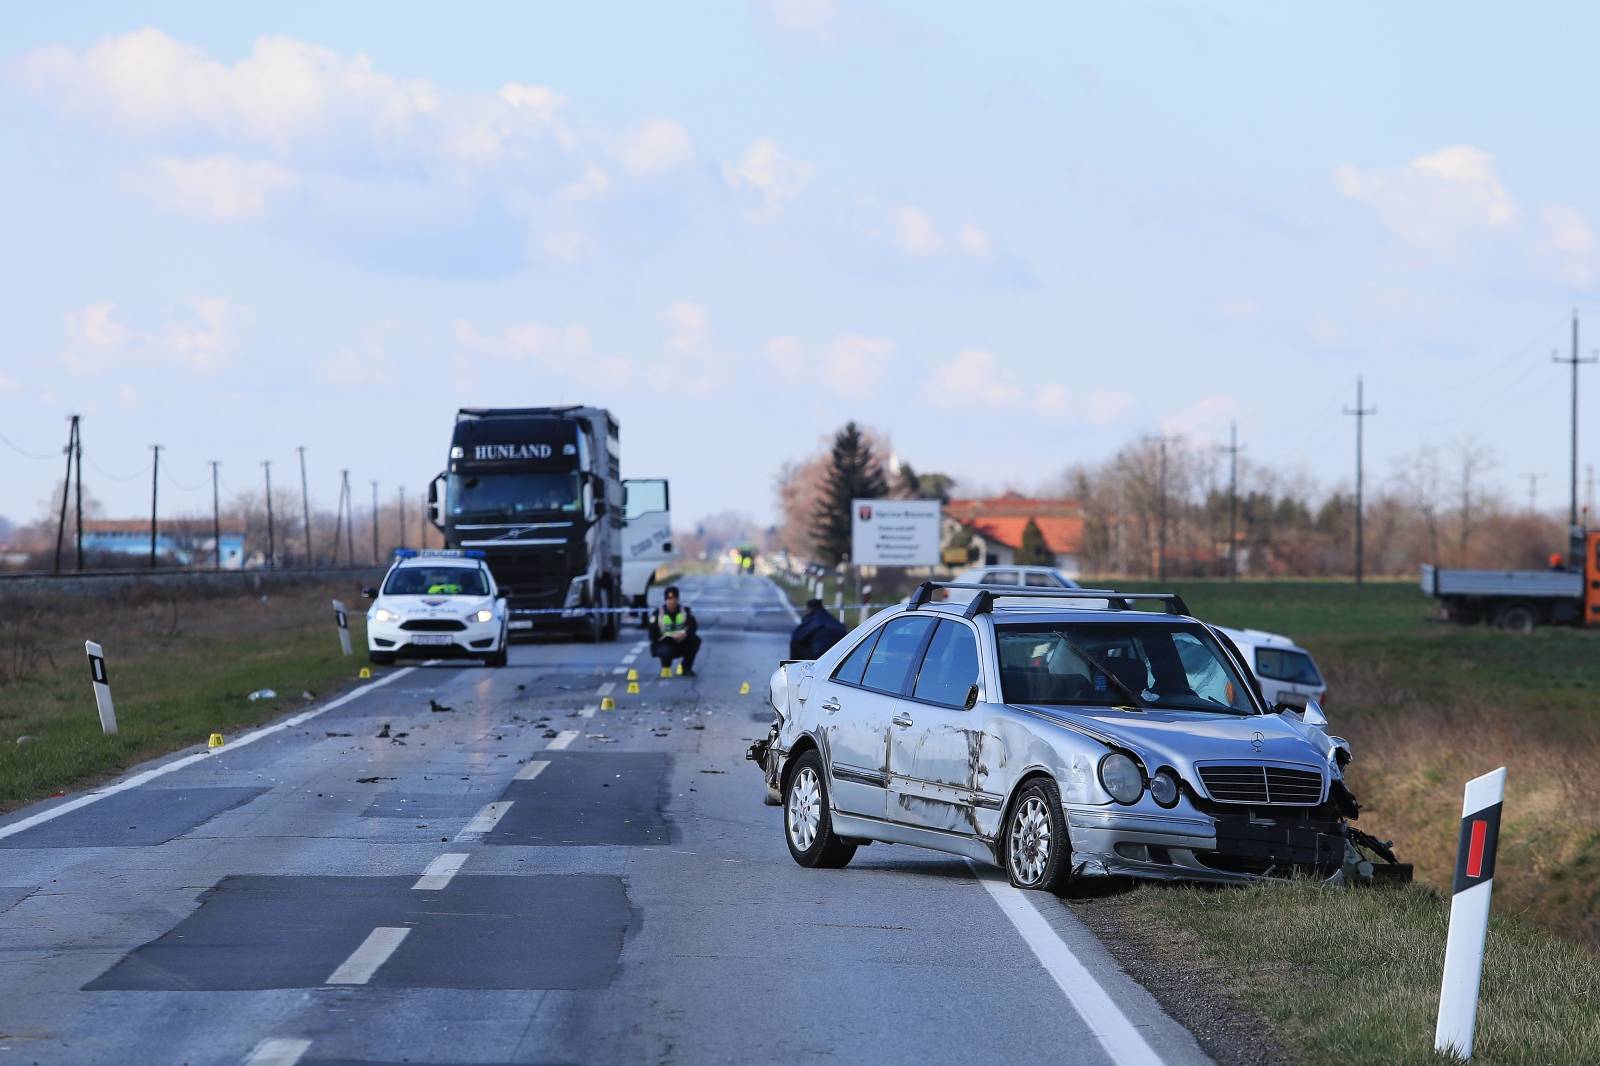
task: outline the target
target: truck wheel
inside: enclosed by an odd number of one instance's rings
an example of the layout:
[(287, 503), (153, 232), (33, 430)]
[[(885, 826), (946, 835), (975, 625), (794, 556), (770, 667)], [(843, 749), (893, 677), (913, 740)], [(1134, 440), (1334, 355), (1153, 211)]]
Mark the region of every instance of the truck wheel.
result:
[(1502, 607), (1496, 618), (1496, 625), (1500, 628), (1512, 632), (1531, 633), (1538, 621), (1538, 616), (1532, 605), (1524, 603), (1513, 603)]
[[(617, 640), (621, 630), (621, 615), (613, 613), (605, 615), (605, 629), (603, 639), (608, 642)], [(608, 592), (605, 601), (608, 607), (614, 605)]]

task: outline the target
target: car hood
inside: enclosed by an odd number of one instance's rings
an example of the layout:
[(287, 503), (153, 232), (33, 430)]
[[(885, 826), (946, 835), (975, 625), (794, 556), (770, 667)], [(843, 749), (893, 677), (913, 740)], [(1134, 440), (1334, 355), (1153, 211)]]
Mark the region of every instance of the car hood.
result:
[(1135, 751), (1151, 771), (1166, 763), (1193, 780), (1188, 771), (1197, 762), (1224, 761), (1245, 763), (1288, 762), (1326, 767), (1333, 744), (1325, 734), (1283, 714), (1241, 716), (1187, 712), (1148, 711), (1130, 712), (1107, 708), (1077, 708), (1030, 705), (1023, 710), (1095, 737), (1106, 743)]

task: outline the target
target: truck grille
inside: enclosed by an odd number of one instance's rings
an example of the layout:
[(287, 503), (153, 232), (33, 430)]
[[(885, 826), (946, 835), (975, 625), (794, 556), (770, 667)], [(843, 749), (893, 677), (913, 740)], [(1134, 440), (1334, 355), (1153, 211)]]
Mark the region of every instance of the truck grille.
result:
[(1234, 803), (1312, 805), (1320, 802), (1322, 795), (1322, 775), (1312, 771), (1260, 765), (1209, 765), (1197, 768), (1200, 778), (1210, 796), (1215, 800)]
[(417, 619), (403, 622), (399, 628), (407, 631), (418, 632), (454, 632), (464, 630), (466, 625), (461, 621), (448, 619)]

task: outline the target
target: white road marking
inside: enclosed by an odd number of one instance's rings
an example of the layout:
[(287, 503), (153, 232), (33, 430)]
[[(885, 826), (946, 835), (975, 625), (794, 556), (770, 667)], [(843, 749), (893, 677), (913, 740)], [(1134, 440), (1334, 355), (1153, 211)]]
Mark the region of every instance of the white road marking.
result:
[(561, 731), (557, 737), (553, 738), (547, 746), (547, 750), (563, 750), (570, 746), (579, 736), (578, 731)]
[(602, 697), (610, 695), (615, 690), (615, 682), (607, 681), (599, 686), (595, 694)]
[(455, 839), (461, 841), (479, 837), (493, 830), (512, 805), (512, 801), (496, 801), (488, 804), (476, 815), (472, 818)]
[(579, 716), (585, 718), (592, 718), (597, 711), (598, 705), (589, 705), (580, 709)]
[(245, 1066), (294, 1066), (310, 1047), (312, 1042), (304, 1039), (277, 1038), (262, 1041), (245, 1062)]
[(404, 667), (357, 688), (317, 708), (297, 714), (280, 722), (229, 740), (226, 747), (213, 752), (205, 751), (169, 762), (99, 790), (94, 791), (19, 821), (0, 827), (0, 839), (14, 835), (115, 794), (135, 788), (206, 759), (213, 759), (268, 736), (296, 727), (322, 714), (342, 706), (377, 688), (413, 672), (414, 667)]
[(411, 930), (405, 927), (377, 927), (356, 950), (325, 982), (330, 985), (363, 985), (368, 983), (377, 971), (392, 955)]
[(413, 890), (444, 890), (470, 857), (465, 853), (446, 853), (437, 857), (429, 864), (424, 873), (412, 887)]
[(528, 762), (515, 776), (515, 780), (530, 781), (534, 779), (551, 764), (547, 761), (537, 760)]
[(631, 665), (636, 661), (640, 654), (640, 650), (636, 650), (623, 657), (621, 661), (625, 666)]
[(611, 672), (615, 675), (622, 675), (627, 673), (627, 667), (623, 666), (617, 666)]
[(780, 603), (789, 615), (793, 623), (798, 625), (801, 619), (790, 599), (777, 584), (769, 578), (766, 578), (768, 587), (773, 591)]
[(1148, 1066), (1162, 1061), (1117, 1004), (1039, 913), (1024, 892), (978, 868), (969, 861), (969, 866), (1056, 983), (1112, 1062), (1120, 1066)]

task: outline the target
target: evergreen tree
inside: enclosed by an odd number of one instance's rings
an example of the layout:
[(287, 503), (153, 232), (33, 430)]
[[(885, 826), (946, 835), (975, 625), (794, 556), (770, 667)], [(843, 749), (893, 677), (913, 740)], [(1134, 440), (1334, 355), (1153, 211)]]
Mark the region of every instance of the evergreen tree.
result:
[(812, 538), (822, 560), (831, 565), (844, 560), (851, 551), (852, 501), (858, 498), (882, 498), (888, 496), (888, 487), (882, 468), (855, 422), (850, 421), (835, 434), (824, 483), (820, 509), (813, 517)]
[(1020, 544), (1014, 559), (1018, 565), (1052, 565), (1055, 559), (1044, 538), (1042, 532), (1035, 519), (1030, 517), (1023, 530)]

